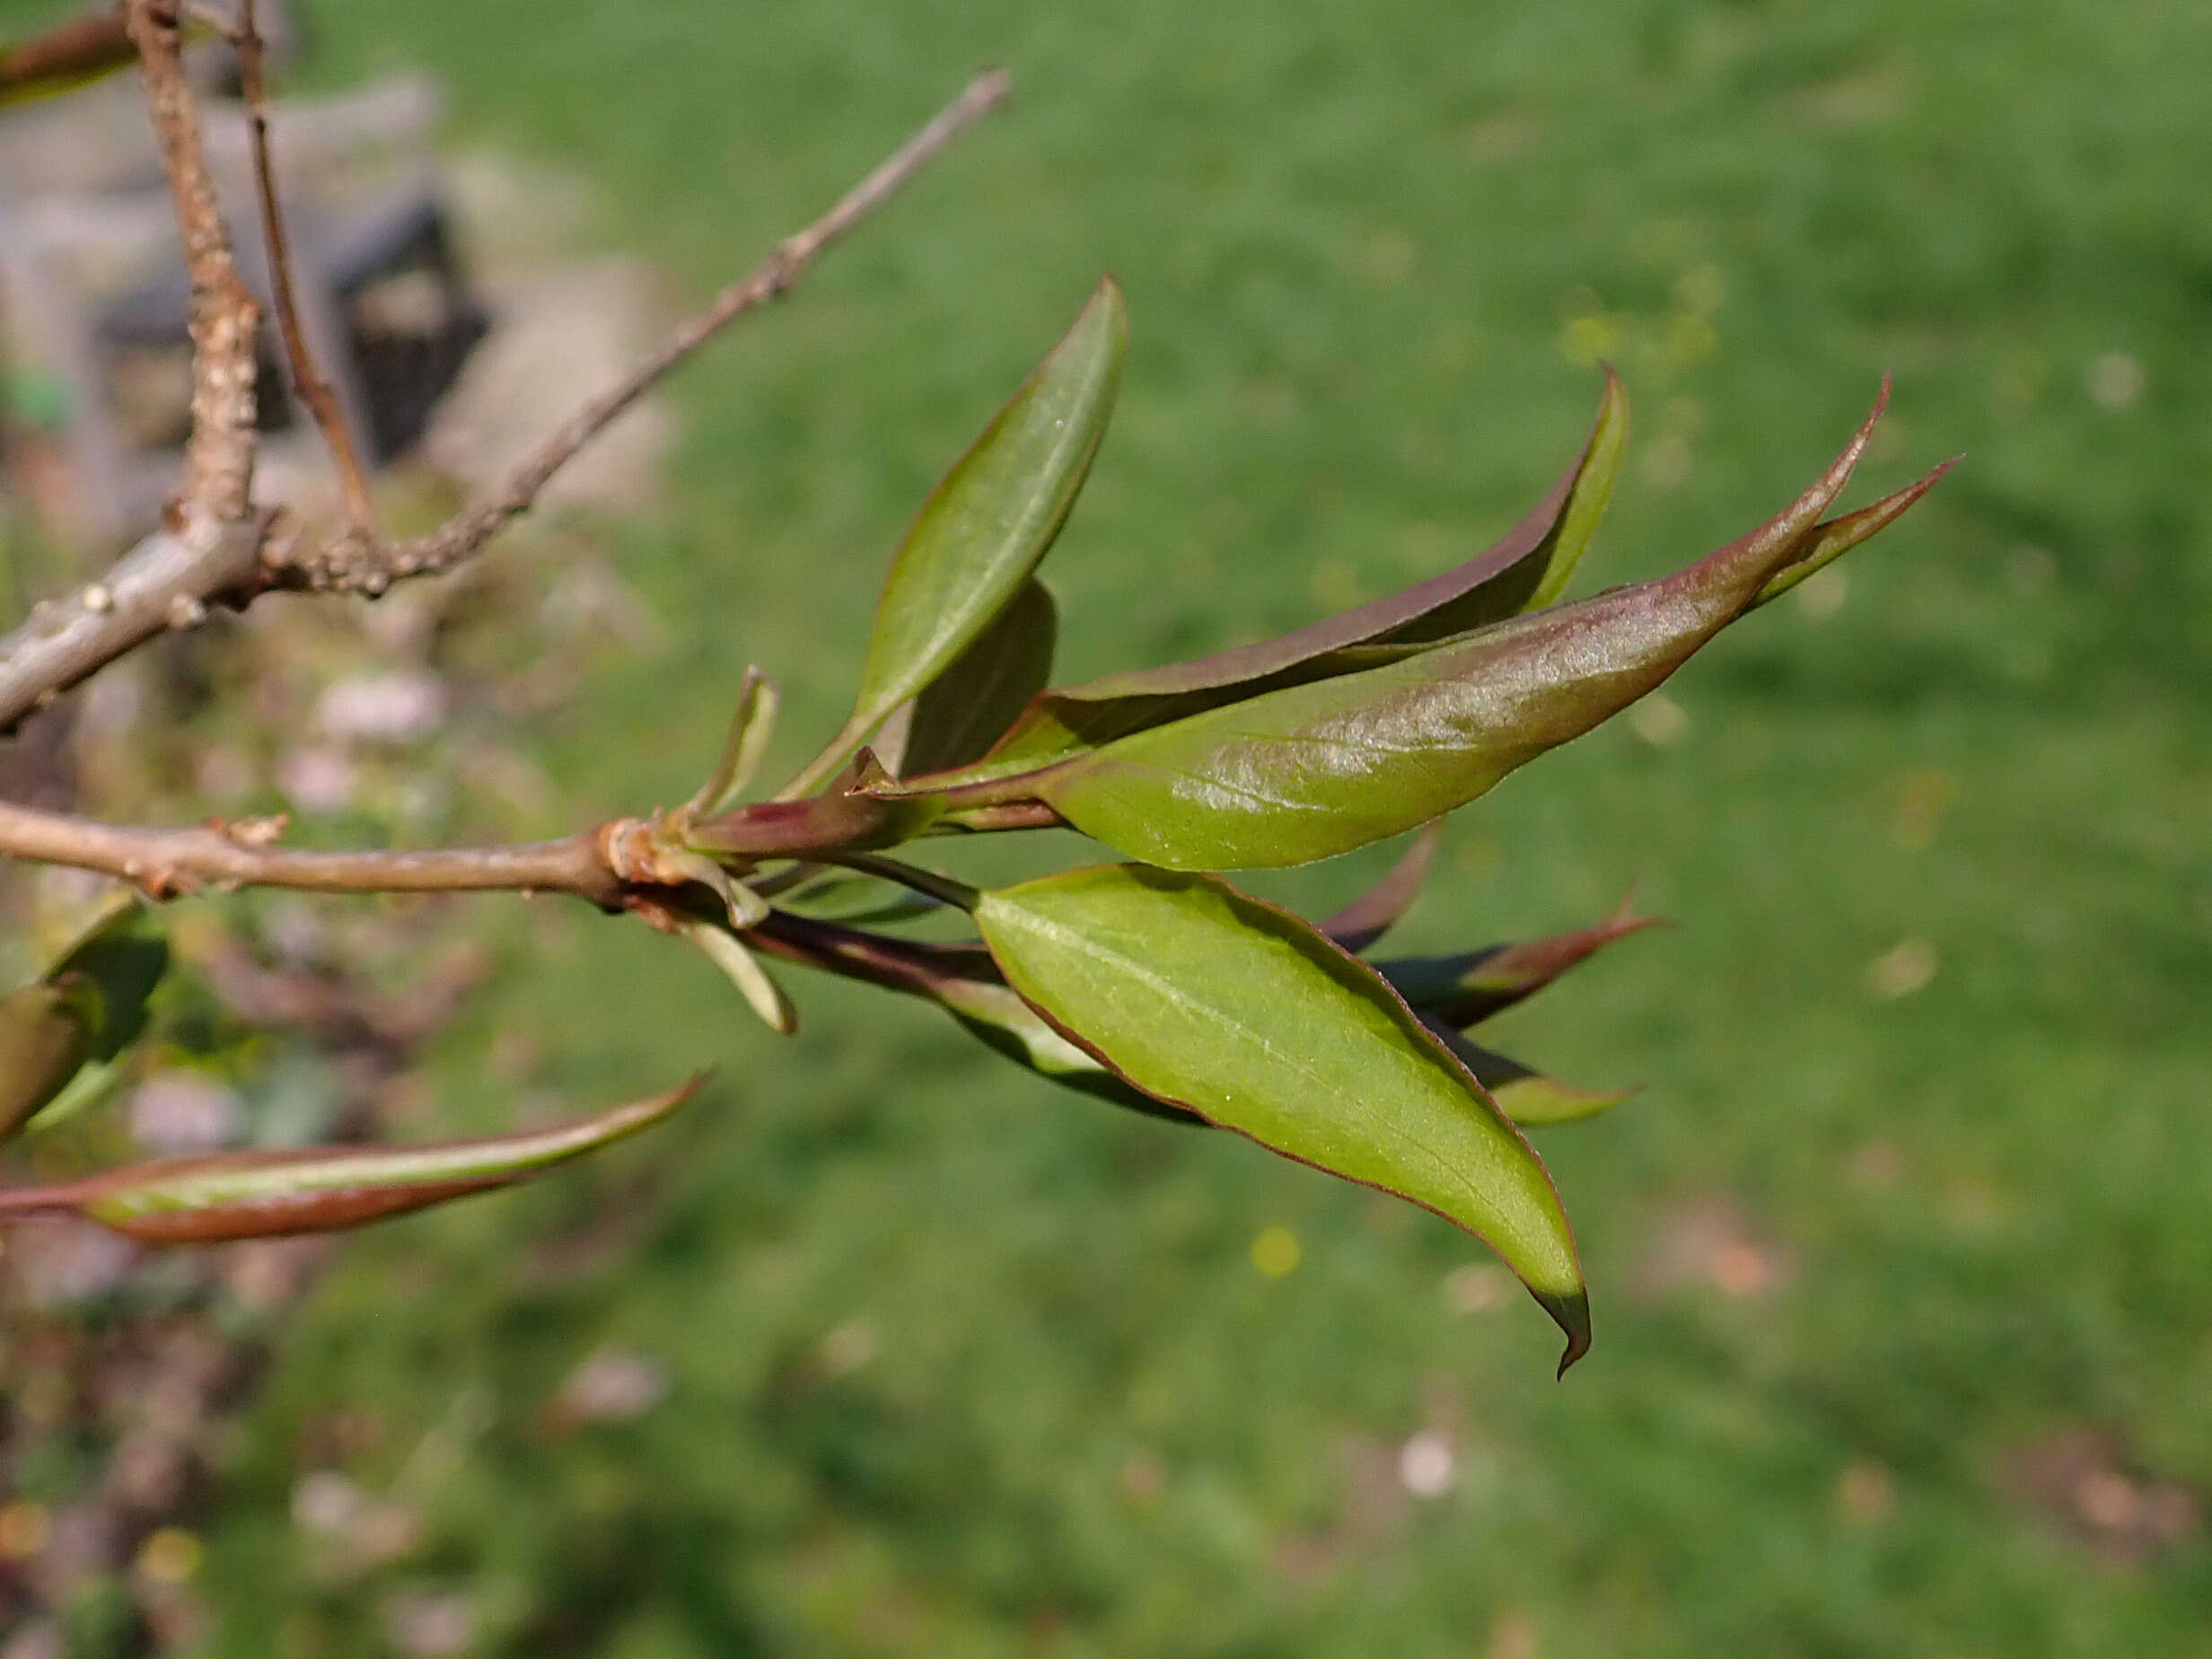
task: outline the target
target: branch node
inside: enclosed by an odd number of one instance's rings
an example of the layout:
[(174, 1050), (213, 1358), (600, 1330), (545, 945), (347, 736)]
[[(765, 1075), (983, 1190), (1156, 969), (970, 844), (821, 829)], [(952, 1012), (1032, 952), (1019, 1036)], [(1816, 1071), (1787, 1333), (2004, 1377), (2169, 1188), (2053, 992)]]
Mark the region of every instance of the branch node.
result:
[(278, 813), (274, 815), (249, 817), (233, 821), (211, 821), (209, 826), (236, 846), (251, 848), (265, 847), (278, 840), (289, 826), (289, 814)]

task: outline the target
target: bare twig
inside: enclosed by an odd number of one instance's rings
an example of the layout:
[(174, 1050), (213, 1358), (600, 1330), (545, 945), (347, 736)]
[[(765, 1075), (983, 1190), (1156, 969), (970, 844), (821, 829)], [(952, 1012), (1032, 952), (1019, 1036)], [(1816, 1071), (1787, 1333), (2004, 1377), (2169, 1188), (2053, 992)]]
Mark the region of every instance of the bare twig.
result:
[(166, 629), (192, 627), (206, 618), (208, 601), (251, 593), (259, 581), (261, 526), (258, 520), (224, 522), (204, 517), (151, 535), (111, 567), (102, 578), (62, 599), (41, 602), (0, 647), (0, 734), (11, 731), (20, 719), (144, 641)]
[(415, 851), (312, 851), (269, 845), (268, 823), (170, 829), (118, 826), (0, 803), (0, 856), (92, 870), (127, 880), (157, 899), (179, 896), (208, 885), (225, 889), (260, 886), (339, 892), (514, 891), (566, 892), (608, 908), (620, 908), (625, 886), (610, 867), (595, 831), (541, 843)]
[(616, 385), (588, 403), (523, 460), (496, 495), (427, 535), (385, 549), (355, 537), (316, 553), (294, 554), (278, 578), (285, 585), (378, 593), (395, 580), (448, 570), (475, 552), (490, 536), (530, 508), (540, 490), (572, 456), (663, 377), (740, 315), (789, 291), (816, 256), (891, 197), (961, 134), (1004, 101), (1010, 85), (1005, 72), (994, 70), (979, 75), (949, 105), (811, 226), (785, 241), (748, 276), (724, 289), (707, 308), (678, 327), (656, 350)]
[[(812, 225), (785, 241), (758, 269), (681, 327), (638, 369), (567, 422), (526, 459), (494, 497), (426, 536), (389, 549), (356, 526), (328, 546), (304, 550), (285, 534), (282, 519), (269, 519), (247, 543), (242, 567), (235, 538), (177, 525), (149, 538), (85, 592), (94, 597), (147, 592), (154, 605), (48, 607), (0, 639), (0, 734), (11, 730), (22, 715), (140, 644), (163, 624), (189, 624), (215, 601), (241, 603), (271, 586), (378, 593), (401, 577), (451, 569), (523, 511), (562, 465), (658, 380), (738, 315), (789, 290), (815, 256), (877, 206), (1007, 95), (1007, 77), (996, 70), (977, 77), (963, 92)], [(251, 461), (251, 312), (233, 310), (224, 345), (244, 350), (242, 372), (234, 367), (235, 349), (219, 361), (228, 366), (202, 374), (196, 358), (194, 443), (205, 452), (201, 464), (189, 466), (187, 505), (209, 517), (211, 506), (235, 506), (241, 516)], [(156, 101), (181, 101), (164, 126), (191, 134), (190, 153), (198, 157), (189, 92), (176, 69), (174, 18), (161, 25), (152, 20), (152, 0), (131, 0), (133, 29), (153, 34), (165, 27), (170, 50)], [(243, 388), (243, 424), (234, 400), (213, 424), (202, 416), (201, 387), (215, 381)], [(233, 285), (237, 281), (218, 219), (187, 206), (179, 183), (180, 218), (211, 234)], [(206, 494), (208, 477), (236, 478), (241, 487)], [(205, 169), (171, 167), (172, 184), (189, 176), (205, 185)], [(197, 319), (202, 271), (215, 263), (205, 259), (193, 266)], [(205, 457), (234, 452), (238, 462), (227, 471)]]
[(140, 57), (153, 123), (178, 211), (184, 259), (190, 283), (189, 328), (194, 348), (191, 433), (187, 443), (181, 508), (189, 526), (194, 520), (238, 521), (249, 515), (255, 439), (255, 337), (260, 309), (239, 275), (204, 155), (193, 94), (182, 62), (178, 13), (162, 0), (125, 0), (125, 22)]
[(371, 505), (363, 468), (332, 390), (317, 371), (299, 317), (294, 290), (292, 264), (270, 154), (265, 69), (266, 44), (257, 27), (255, 0), (241, 0), (236, 25), (230, 37), (237, 53), (243, 102), (248, 119), (253, 169), (273, 297), (294, 382), (328, 445), (343, 489), (351, 524), (364, 531), (371, 522)]

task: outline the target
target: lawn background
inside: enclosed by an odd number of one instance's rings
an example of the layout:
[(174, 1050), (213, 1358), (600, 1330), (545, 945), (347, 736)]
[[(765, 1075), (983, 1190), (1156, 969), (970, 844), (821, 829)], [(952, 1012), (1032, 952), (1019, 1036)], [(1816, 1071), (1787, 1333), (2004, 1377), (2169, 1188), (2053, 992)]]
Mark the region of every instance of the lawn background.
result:
[[(1774, 511), (1828, 460), (1891, 369), (1895, 404), (1854, 502), (1962, 450), (1967, 464), (1813, 606), (1783, 604), (1730, 634), (1668, 689), (1687, 722), (1663, 744), (1617, 723), (1463, 812), (1400, 943), (1414, 950), (1582, 923), (1640, 879), (1639, 903), (1673, 917), (1513, 1018), (1510, 1048), (1583, 1084), (1646, 1083), (1630, 1107), (1541, 1140), (1576, 1221), (1596, 1301), (1597, 1347), (1564, 1383), (1535, 1309), (1461, 1313), (1443, 1288), (1479, 1251), (1440, 1222), (1216, 1137), (1138, 1121), (1028, 1081), (919, 1009), (803, 984), (803, 1034), (776, 1043), (707, 970), (635, 928), (487, 903), (512, 968), (443, 1045), (438, 1082), (455, 1121), (496, 1122), (522, 1085), (584, 1107), (714, 1061), (721, 1081), (688, 1121), (576, 1178), (374, 1232), (295, 1323), (208, 1525), (214, 1654), (379, 1654), (391, 1597), (466, 1591), (490, 1654), (1444, 1655), (2212, 1655), (2212, 1546), (2113, 1567), (2015, 1489), (2023, 1451), (2094, 1428), (2140, 1474), (2212, 1490), (2212, 12), (2181, 4), (1435, 3), (599, 4), (395, 0), (310, 8), (315, 83), (421, 66), (450, 87), (454, 137), (545, 159), (591, 180), (598, 244), (638, 251), (702, 295), (815, 212), (986, 61), (1014, 70), (1017, 100), (766, 315), (684, 371), (681, 451), (663, 507), (616, 531), (619, 566), (671, 629), (531, 739), (563, 797), (546, 830), (688, 793), (749, 660), (782, 679), (791, 761), (841, 715), (883, 561), (922, 492), (1109, 268), (1128, 290), (1133, 355), (1112, 434), (1049, 573), (1064, 602), (1066, 676), (1163, 660), (1295, 624), (1443, 566), (1511, 522), (1574, 452), (1611, 354), (1636, 399), (1630, 468), (1583, 589), (1679, 565)], [(286, 1512), (299, 1474), (335, 1460), (370, 1488), (405, 1478), (430, 1517), (430, 1547), (367, 1582), (322, 1583)], [(602, 1343), (656, 1356), (673, 1387), (634, 1425), (555, 1434), (541, 1409), (578, 1358)], [(1663, 1282), (1667, 1246), (1716, 1216), (1759, 1248), (1777, 1283), (1752, 1296)], [(1426, 1425), (1455, 1444), (1458, 1483), (1433, 1503), (1397, 1492), (1392, 1448)], [(1258, 885), (1312, 907), (1349, 894), (1388, 850)], [(1877, 995), (1869, 967), (1902, 944), (1935, 977), (1908, 996)], [(1302, 1246), (1287, 1277), (1254, 1269), (1254, 1235), (1280, 1225)], [(342, 1455), (324, 1427), (351, 1411), (382, 1426)], [(514, 1076), (485, 1058), (514, 1032), (535, 1051)]]

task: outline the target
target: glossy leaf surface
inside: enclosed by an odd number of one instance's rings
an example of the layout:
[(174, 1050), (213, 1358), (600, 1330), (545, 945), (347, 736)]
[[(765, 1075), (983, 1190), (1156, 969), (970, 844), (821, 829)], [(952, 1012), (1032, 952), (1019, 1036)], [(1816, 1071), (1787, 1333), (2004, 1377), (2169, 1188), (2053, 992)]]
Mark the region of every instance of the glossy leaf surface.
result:
[(1478, 797), (1520, 765), (1587, 731), (1657, 687), (1795, 560), (1863, 452), (1880, 405), (1840, 457), (1794, 505), (1765, 525), (1680, 573), (1499, 623), (1387, 666), (1282, 690), (1133, 734), (997, 789), (1027, 794), (1117, 851), (1166, 867), (1191, 870), (1282, 866), (1324, 858), (1410, 829)]
[(975, 917), (1008, 983), (1057, 1027), (1145, 1093), (1330, 1172), (1409, 1198), (1483, 1237), (1512, 1266), (1569, 1337), (1564, 1366), (1588, 1345), (1587, 1299), (1567, 1219), (1543, 1165), (1470, 1075), (1374, 972), (1296, 918), (1208, 878), (1134, 865), (1081, 870), (985, 894)]
[(1627, 434), (1627, 399), (1618, 378), (1608, 367), (1599, 414), (1581, 454), (1534, 510), (1497, 543), (1466, 563), (1409, 588), (1274, 639), (1156, 669), (1132, 672), (1039, 695), (975, 775), (996, 775), (1280, 688), (1356, 671), (1403, 653), (1372, 648), (1426, 645), (1552, 601), (1563, 591), (1602, 518), (1618, 473)]
[(675, 1090), (540, 1131), (409, 1148), (347, 1147), (233, 1154), (161, 1162), (113, 1172), (54, 1192), (53, 1198), (102, 1225), (142, 1242), (162, 1244), (206, 1242), (342, 1228), (527, 1179), (641, 1130), (666, 1118), (689, 1099), (704, 1080), (697, 1078)]
[(855, 708), (838, 739), (784, 794), (805, 794), (900, 705), (922, 691), (981, 634), (1023, 585), (1066, 520), (1104, 434), (1120, 377), (1127, 337), (1126, 313), (1119, 287), (1106, 277), (1071, 329), (926, 498), (894, 560), (879, 604)]

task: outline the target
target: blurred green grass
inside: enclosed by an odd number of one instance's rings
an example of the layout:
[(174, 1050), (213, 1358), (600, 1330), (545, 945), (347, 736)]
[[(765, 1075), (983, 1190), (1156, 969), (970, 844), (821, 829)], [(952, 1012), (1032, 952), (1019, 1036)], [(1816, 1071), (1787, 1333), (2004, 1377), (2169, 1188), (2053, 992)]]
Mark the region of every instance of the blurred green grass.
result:
[[(2021, 1452), (2084, 1426), (2113, 1435), (2141, 1472), (2212, 1491), (2212, 531), (2200, 496), (2212, 412), (2212, 15), (2191, 6), (1630, 0), (1550, 8), (1429, 4), (604, 5), (393, 0), (312, 9), (318, 78), (419, 64), (448, 81), (460, 137), (550, 158), (594, 181), (601, 235), (704, 293), (808, 218), (987, 60), (1015, 71), (1017, 101), (818, 269), (803, 293), (684, 372), (684, 451), (663, 508), (619, 531), (621, 567), (673, 628), (534, 736), (574, 817), (688, 793), (748, 660), (784, 680), (790, 759), (837, 721), (886, 555), (926, 487), (1109, 268), (1128, 287), (1136, 333), (1121, 412), (1052, 565), (1075, 676), (1291, 626), (1437, 567), (1514, 518), (1574, 450), (1597, 389), (1570, 355), (1614, 354), (1636, 399), (1637, 435), (1594, 582), (1671, 566), (1766, 516), (1822, 464), (1892, 369), (1895, 410), (1856, 501), (1960, 449), (1969, 462), (1901, 526), (1849, 559), (1826, 613), (1792, 601), (1734, 631), (1669, 688), (1687, 723), (1666, 746), (1609, 726), (1464, 812), (1401, 943), (1416, 950), (1585, 921), (1628, 885), (1681, 927), (1634, 941), (1514, 1019), (1510, 1047), (1580, 1083), (1646, 1082), (1629, 1108), (1542, 1142), (1578, 1224), (1597, 1304), (1598, 1347), (1564, 1384), (1536, 1310), (1457, 1312), (1443, 1285), (1479, 1252), (1444, 1224), (1216, 1137), (1134, 1121), (1033, 1084), (917, 1010), (803, 984), (805, 1032), (777, 1045), (708, 970), (629, 927), (487, 904), (515, 965), (450, 1041), (443, 1084), (461, 1116), (504, 1114), (518, 1085), (483, 1057), (526, 1038), (528, 1084), (584, 1105), (717, 1061), (713, 1101), (602, 1171), (373, 1233), (295, 1327), (217, 1511), (206, 1576), (219, 1654), (377, 1654), (383, 1598), (424, 1586), (473, 1593), (489, 1652), (603, 1655), (2212, 1655), (2212, 1552), (2202, 1532), (2136, 1566), (2111, 1566), (2014, 1489)], [(436, 1429), (427, 1552), (362, 1584), (320, 1580), (285, 1514), (346, 1413), (373, 1423), (347, 1465), (373, 1487)], [(582, 1355), (610, 1342), (663, 1360), (671, 1395), (632, 1426), (557, 1432), (541, 1408)], [(1659, 1270), (1701, 1216), (1757, 1241), (1776, 1283), (1740, 1297)], [(1401, 1497), (1391, 1450), (1426, 1424), (1454, 1439), (1458, 1484), (1433, 1503)], [(1907, 940), (1933, 950), (1934, 978), (1902, 998), (1870, 990), (1869, 965)], [(1265, 884), (1309, 906), (1345, 897), (1382, 852)], [(1280, 1224), (1304, 1247), (1287, 1277), (1253, 1269), (1252, 1237)]]

